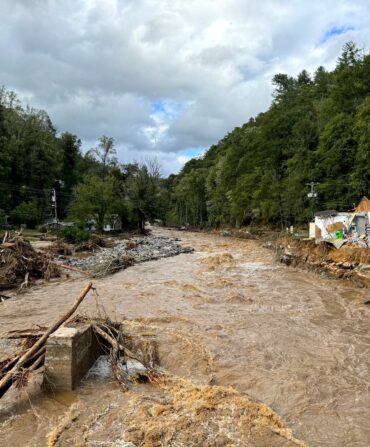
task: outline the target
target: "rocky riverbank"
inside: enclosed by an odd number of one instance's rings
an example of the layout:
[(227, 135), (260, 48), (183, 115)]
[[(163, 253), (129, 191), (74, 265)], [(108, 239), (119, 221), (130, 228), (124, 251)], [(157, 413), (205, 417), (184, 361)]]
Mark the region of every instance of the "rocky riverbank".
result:
[(104, 274), (112, 273), (132, 265), (152, 260), (175, 256), (184, 253), (191, 253), (194, 248), (181, 246), (177, 239), (159, 235), (150, 235), (142, 237), (136, 237), (126, 240), (119, 240), (113, 247), (107, 248), (101, 248), (94, 254), (88, 257), (81, 258), (65, 256), (62, 255), (58, 256), (58, 260), (73, 267), (85, 270), (99, 275)]
[(318, 273), (322, 273), (332, 277), (351, 280), (355, 284), (360, 287), (368, 287), (370, 284), (370, 249), (346, 246), (338, 250), (330, 245), (325, 243), (316, 245), (314, 241), (300, 240), (296, 240), (288, 238), (281, 238), (274, 244), (265, 244), (270, 248), (276, 249), (277, 259), (281, 262), (289, 266), (297, 266), (309, 269)]

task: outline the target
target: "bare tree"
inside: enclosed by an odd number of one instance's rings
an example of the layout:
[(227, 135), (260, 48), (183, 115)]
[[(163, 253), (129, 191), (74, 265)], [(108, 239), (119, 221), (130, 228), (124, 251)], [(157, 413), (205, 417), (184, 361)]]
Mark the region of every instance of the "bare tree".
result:
[(114, 139), (111, 137), (103, 136), (99, 139), (99, 143), (98, 147), (89, 150), (88, 153), (94, 155), (102, 164), (102, 179), (105, 180), (107, 170), (107, 166), (116, 164), (117, 162), (116, 156), (117, 152), (114, 146)]

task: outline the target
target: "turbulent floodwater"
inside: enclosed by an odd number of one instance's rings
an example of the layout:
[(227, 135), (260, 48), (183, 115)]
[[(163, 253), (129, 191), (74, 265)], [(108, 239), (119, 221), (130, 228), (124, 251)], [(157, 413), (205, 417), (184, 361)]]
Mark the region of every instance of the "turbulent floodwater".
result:
[[(137, 384), (129, 393), (123, 394), (103, 370), (87, 379), (76, 392), (49, 396), (35, 396), (31, 390), (21, 393), (17, 407), (4, 398), (1, 403), (0, 420), (0, 445), (25, 446), (61, 445), (70, 446), (228, 446), (290, 446), (303, 444), (295, 441), (293, 436), (311, 447), (368, 447), (370, 443), (370, 425), (367, 418), (370, 405), (369, 381), (370, 309), (362, 304), (369, 296), (368, 289), (358, 289), (343, 281), (326, 279), (314, 274), (276, 264), (272, 253), (256, 242), (210, 235), (159, 230), (165, 234), (181, 238), (181, 243), (195, 247), (195, 253), (141, 264), (95, 282), (100, 297), (88, 296), (79, 313), (96, 316), (98, 301), (100, 312), (125, 323), (126, 329), (156, 342), (160, 365), (172, 376), (161, 388)], [(71, 305), (86, 281), (75, 280), (39, 288), (1, 304), (0, 332), (49, 324)], [(207, 432), (215, 435), (207, 440)]]

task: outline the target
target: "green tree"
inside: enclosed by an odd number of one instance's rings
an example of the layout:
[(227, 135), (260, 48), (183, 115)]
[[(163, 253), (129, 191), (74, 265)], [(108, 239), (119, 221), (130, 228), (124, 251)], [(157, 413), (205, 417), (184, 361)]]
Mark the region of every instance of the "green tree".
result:
[(139, 229), (141, 233), (145, 233), (145, 221), (148, 219), (152, 219), (160, 217), (160, 197), (160, 171), (158, 163), (154, 160), (151, 160), (146, 163), (138, 164), (136, 163), (123, 166), (124, 171), (126, 190), (131, 203), (132, 208), (137, 217)]
[(29, 228), (34, 228), (39, 221), (39, 215), (37, 206), (35, 202), (22, 202), (16, 207), (12, 210), (10, 217), (13, 223), (17, 225), (25, 224)]
[(356, 116), (354, 128), (354, 137), (357, 143), (357, 149), (354, 158), (353, 168), (351, 174), (351, 180), (355, 186), (361, 191), (361, 195), (368, 195), (370, 191), (370, 97), (367, 97), (359, 108)]
[(74, 193), (75, 197), (71, 204), (70, 208), (72, 216), (78, 220), (82, 224), (86, 225), (90, 222), (94, 221), (98, 230), (103, 231), (104, 226), (111, 214), (121, 214), (122, 208), (124, 206), (122, 198), (117, 194), (119, 190), (117, 185), (116, 180), (113, 176), (107, 176), (104, 180), (100, 177), (94, 174), (86, 175), (81, 183), (74, 188)]

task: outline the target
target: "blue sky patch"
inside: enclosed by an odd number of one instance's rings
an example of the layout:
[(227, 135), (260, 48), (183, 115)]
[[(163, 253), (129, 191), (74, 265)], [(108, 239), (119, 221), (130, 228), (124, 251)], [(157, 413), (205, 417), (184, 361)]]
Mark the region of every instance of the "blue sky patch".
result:
[(151, 107), (153, 113), (157, 113), (159, 112), (166, 113), (166, 111), (165, 106), (163, 101), (159, 100), (152, 102)]
[(349, 31), (353, 31), (355, 28), (352, 26), (344, 25), (346, 26), (333, 26), (328, 29), (325, 33), (323, 37), (320, 41), (321, 45), (322, 44), (326, 42), (331, 38), (337, 36), (347, 33)]
[(196, 157), (203, 154), (205, 150), (205, 148), (203, 147), (198, 147), (196, 148), (189, 148), (185, 150), (181, 151), (181, 154), (189, 157)]
[(151, 110), (152, 114), (160, 116), (165, 119), (174, 119), (182, 113), (189, 107), (189, 103), (187, 102), (174, 101), (174, 100), (163, 98), (164, 99), (159, 99), (151, 102)]

